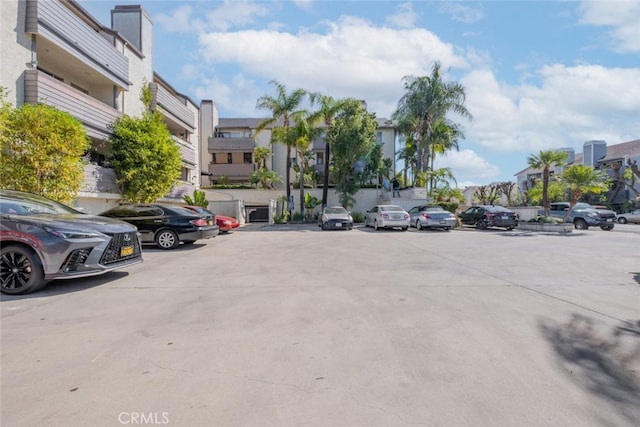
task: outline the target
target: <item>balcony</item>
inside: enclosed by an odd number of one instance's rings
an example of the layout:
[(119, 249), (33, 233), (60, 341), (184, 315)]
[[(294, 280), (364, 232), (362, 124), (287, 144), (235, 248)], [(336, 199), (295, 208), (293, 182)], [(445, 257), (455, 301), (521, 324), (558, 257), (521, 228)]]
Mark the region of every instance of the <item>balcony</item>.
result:
[(162, 86), (156, 83), (150, 83), (150, 87), (152, 92), (152, 108), (161, 107), (161, 112), (171, 120), (177, 123), (192, 134), (195, 130), (195, 119), (194, 114), (184, 103), (174, 96), (166, 89)]
[[(129, 63), (128, 58), (114, 47), (113, 36), (100, 33), (96, 22), (93, 27), (66, 6), (65, 2), (59, 1), (27, 0), (25, 31), (42, 37), (108, 79), (114, 84), (122, 88), (129, 88)], [(111, 42), (107, 38), (111, 36)]]
[(222, 137), (210, 137), (208, 140), (208, 149), (209, 153), (218, 152), (252, 152), (256, 146), (254, 139), (250, 137), (234, 137), (230, 138)]
[(94, 164), (88, 164), (84, 166), (84, 178), (81, 189), (81, 193), (89, 193), (95, 195), (102, 193), (120, 194), (120, 191), (116, 183), (116, 177), (114, 169), (102, 167)]
[(69, 113), (81, 121), (85, 126), (89, 136), (100, 139), (108, 138), (111, 134), (108, 126), (122, 115), (120, 111), (44, 73), (36, 70), (25, 70), (24, 98), (26, 103), (43, 103)]
[(172, 134), (172, 138), (179, 148), (180, 149), (181, 159), (183, 162), (194, 167), (197, 163), (196, 158), (196, 153), (194, 147), (190, 144), (177, 137)]
[(218, 179), (220, 176), (224, 176), (233, 181), (246, 181), (254, 170), (254, 164), (244, 164), (240, 163), (236, 164), (222, 164), (209, 164), (208, 171), (211, 175), (212, 180)]

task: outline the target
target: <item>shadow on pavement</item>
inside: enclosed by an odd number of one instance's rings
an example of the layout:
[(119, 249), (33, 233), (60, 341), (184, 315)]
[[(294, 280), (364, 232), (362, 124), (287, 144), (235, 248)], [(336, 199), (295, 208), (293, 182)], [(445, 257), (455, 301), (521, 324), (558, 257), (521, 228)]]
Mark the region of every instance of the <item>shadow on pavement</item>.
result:
[(550, 321), (540, 321), (540, 328), (543, 334), (557, 354), (559, 363), (565, 372), (574, 382), (613, 407), (625, 419), (632, 425), (640, 425), (640, 322), (625, 322), (623, 326), (610, 330), (585, 315), (574, 314), (568, 323), (562, 324)]

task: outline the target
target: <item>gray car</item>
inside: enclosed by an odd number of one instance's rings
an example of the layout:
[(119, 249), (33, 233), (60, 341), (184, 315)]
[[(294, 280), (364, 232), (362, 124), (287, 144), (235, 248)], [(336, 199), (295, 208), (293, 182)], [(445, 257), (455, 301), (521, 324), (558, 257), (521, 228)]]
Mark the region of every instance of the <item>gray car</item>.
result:
[(640, 224), (640, 209), (636, 209), (636, 210), (630, 212), (619, 214), (617, 216), (617, 222), (621, 224), (632, 223)]
[(426, 228), (440, 228), (448, 231), (452, 228), (456, 226), (456, 219), (455, 215), (439, 206), (421, 205), (423, 206), (415, 206), (409, 210), (411, 226), (415, 226), (419, 230)]
[(320, 215), (318, 224), (323, 230), (334, 229), (338, 229), (351, 230), (353, 227), (353, 219), (349, 212), (343, 206), (334, 206), (330, 207), (325, 207)]
[(136, 227), (120, 220), (84, 214), (69, 207), (44, 197), (29, 193), (5, 190), (0, 190), (0, 289), (2, 293), (14, 295), (34, 292), (44, 287), (50, 280), (76, 278), (101, 274), (142, 262), (141, 246)]
[(366, 212), (365, 219), (365, 227), (373, 226), (377, 231), (380, 228), (400, 228), (404, 231), (407, 231), (410, 225), (410, 215), (402, 207), (395, 205), (377, 205)]

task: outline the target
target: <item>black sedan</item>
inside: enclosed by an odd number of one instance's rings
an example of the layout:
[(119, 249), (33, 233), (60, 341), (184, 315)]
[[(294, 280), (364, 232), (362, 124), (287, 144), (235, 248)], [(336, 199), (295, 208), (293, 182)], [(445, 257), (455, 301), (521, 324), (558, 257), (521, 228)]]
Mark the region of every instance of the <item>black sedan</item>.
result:
[(162, 204), (128, 204), (117, 206), (100, 214), (104, 216), (121, 219), (136, 226), (141, 235), (143, 244), (153, 243), (162, 249), (172, 249), (177, 247), (180, 243), (191, 244), (198, 240), (215, 237), (219, 232), (219, 227), (215, 224), (215, 219), (208, 215), (204, 215), (182, 207)]
[(141, 247), (135, 226), (115, 219), (84, 214), (67, 206), (38, 195), (16, 191), (0, 190), (0, 284), (2, 293), (14, 295), (33, 292), (42, 288), (51, 280), (83, 277), (96, 275), (142, 262)]
[(459, 214), (459, 216), (463, 224), (468, 225), (474, 225), (479, 229), (485, 229), (489, 227), (497, 227), (506, 228), (508, 231), (514, 229), (518, 224), (518, 215), (513, 211), (502, 206), (486, 205), (481, 205), (479, 206), (474, 206)]

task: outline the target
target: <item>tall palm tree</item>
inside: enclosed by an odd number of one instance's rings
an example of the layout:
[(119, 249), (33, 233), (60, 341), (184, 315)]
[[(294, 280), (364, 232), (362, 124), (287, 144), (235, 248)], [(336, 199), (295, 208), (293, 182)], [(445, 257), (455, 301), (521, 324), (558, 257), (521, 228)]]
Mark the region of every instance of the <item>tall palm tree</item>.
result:
[(290, 200), (291, 193), (290, 182), (291, 158), (291, 151), (294, 141), (290, 134), (291, 118), (308, 92), (303, 89), (296, 89), (291, 94), (287, 93), (286, 87), (277, 81), (273, 80), (269, 82), (276, 87), (276, 96), (262, 95), (257, 101), (256, 108), (270, 110), (272, 117), (261, 122), (256, 129), (257, 133), (272, 125), (281, 121), (281, 125), (277, 131), (272, 132), (272, 142), (277, 142), (285, 144), (287, 148), (286, 153), (287, 157), (286, 162), (285, 183), (287, 200)]
[(434, 62), (431, 75), (419, 77), (407, 76), (403, 78), (406, 93), (400, 100), (395, 111), (391, 117), (398, 122), (399, 131), (406, 136), (412, 135), (417, 144), (416, 156), (417, 172), (426, 172), (430, 166), (431, 146), (434, 142), (432, 136), (436, 124), (446, 119), (448, 114), (453, 113), (457, 114), (472, 121), (472, 116), (464, 104), (466, 98), (464, 86), (456, 82), (446, 82), (442, 80), (441, 66), (439, 62)]
[(608, 178), (603, 172), (595, 170), (588, 166), (582, 165), (573, 165), (566, 169), (561, 176), (561, 182), (570, 191), (570, 203), (569, 208), (565, 214), (564, 220), (566, 220), (577, 203), (582, 197), (586, 193), (600, 194), (608, 190)]
[(309, 148), (309, 145), (324, 131), (319, 126), (321, 118), (317, 115), (304, 110), (294, 112), (292, 116), (294, 123), (292, 130), (292, 137), (297, 154), (299, 171), (299, 186), (300, 214), (304, 216), (304, 183), (305, 161), (305, 155)]
[[(311, 105), (318, 104), (319, 106), (316, 112), (323, 120), (325, 128), (325, 133), (329, 133), (335, 117), (344, 107), (346, 100), (336, 100), (330, 96), (317, 93), (312, 93), (310, 95)], [(330, 172), (330, 156), (331, 144), (325, 140), (324, 172), (323, 183), (322, 208), (326, 207), (328, 200), (329, 174)]]
[(458, 138), (464, 138), (464, 134), (458, 124), (447, 120), (441, 120), (435, 124), (431, 135), (430, 152), (430, 164), (431, 178), (429, 181), (429, 197), (436, 184), (434, 178), (437, 172), (434, 167), (436, 155), (437, 154), (443, 155), (452, 150), (459, 151)]
[(542, 195), (544, 212), (545, 216), (549, 216), (550, 208), (550, 203), (548, 195), (549, 189), (549, 183), (551, 167), (555, 165), (564, 165), (567, 160), (567, 154), (568, 153), (554, 150), (541, 150), (538, 155), (530, 155), (527, 160), (529, 166), (535, 169), (542, 170), (543, 183), (542, 184)]

